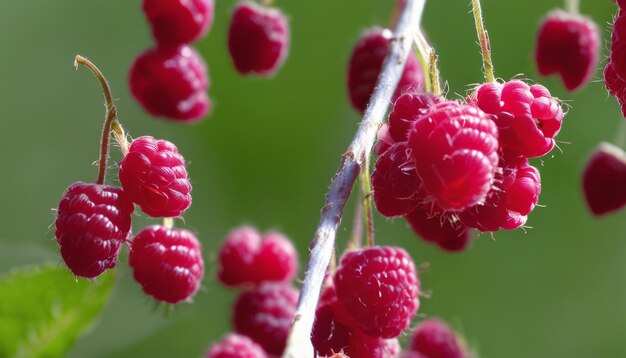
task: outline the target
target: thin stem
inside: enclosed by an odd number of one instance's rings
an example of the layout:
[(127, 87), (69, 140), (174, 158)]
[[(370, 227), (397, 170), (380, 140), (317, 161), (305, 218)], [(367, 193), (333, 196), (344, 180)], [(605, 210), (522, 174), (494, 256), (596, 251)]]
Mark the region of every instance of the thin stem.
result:
[(426, 92), (430, 92), (436, 95), (440, 95), (442, 91), (440, 83), (440, 76), (437, 64), (437, 60), (438, 58), (434, 49), (427, 41), (422, 31), (419, 31), (416, 37), (415, 44), (418, 50), (419, 57), (425, 76)]
[(483, 69), (486, 82), (495, 82), (495, 78), (493, 65), (491, 55), (490, 43), (487, 31), (485, 29), (484, 25), (480, 0), (472, 0), (473, 16), (475, 21), (475, 25), (481, 49), (483, 65)]
[(363, 225), (363, 196), (362, 191), (360, 191), (357, 198), (356, 205), (354, 213), (353, 225), (350, 238), (346, 246), (346, 250), (354, 249), (362, 247)]
[(432, 93), (438, 96), (441, 95), (442, 91), (440, 81), (440, 76), (437, 63), (438, 59), (435, 51), (432, 47), (429, 57), (429, 78), (431, 82)]
[(124, 157), (129, 151), (129, 143), (125, 132), (119, 120), (115, 119), (112, 123), (112, 131), (115, 139), (118, 144)]
[(163, 226), (166, 228), (170, 229), (174, 227), (174, 222), (173, 218), (165, 217), (167, 218), (163, 218)]
[(626, 122), (620, 119), (620, 123), (618, 129), (616, 133), (616, 136), (614, 140), (615, 145), (623, 149), (626, 144)]
[(564, 6), (566, 10), (568, 13), (576, 15), (579, 14), (579, 0), (565, 0), (565, 2)]
[(374, 230), (372, 196), (372, 191), (370, 179), (370, 158), (368, 155), (365, 159), (360, 176), (360, 186), (362, 191), (363, 215), (365, 220), (366, 232), (366, 241), (368, 246), (374, 246)]
[(404, 68), (405, 62), (419, 28), (425, 0), (408, 0), (399, 18), (394, 35), (395, 40), (391, 45), (379, 76), (377, 85), (368, 105), (361, 123), (350, 145), (342, 158), (338, 169), (332, 180), (321, 214), (321, 218), (311, 245), (311, 252), (298, 304), (283, 358), (291, 358), (314, 357), (314, 352), (310, 337), (321, 287), (331, 258), (337, 229), (342, 217), (344, 207), (356, 180), (361, 167), (370, 153), (377, 133)]

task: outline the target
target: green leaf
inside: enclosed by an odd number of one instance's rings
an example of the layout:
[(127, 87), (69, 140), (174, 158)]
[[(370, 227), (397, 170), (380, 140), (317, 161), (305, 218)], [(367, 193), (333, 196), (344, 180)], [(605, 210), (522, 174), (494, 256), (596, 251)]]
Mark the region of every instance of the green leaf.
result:
[(73, 346), (75, 341), (93, 325), (108, 302), (115, 280), (114, 272), (108, 272), (93, 281), (75, 278), (66, 268), (55, 265), (47, 265), (38, 267), (30, 267), (14, 271), (0, 278), (0, 357), (24, 358), (29, 357), (61, 357)]

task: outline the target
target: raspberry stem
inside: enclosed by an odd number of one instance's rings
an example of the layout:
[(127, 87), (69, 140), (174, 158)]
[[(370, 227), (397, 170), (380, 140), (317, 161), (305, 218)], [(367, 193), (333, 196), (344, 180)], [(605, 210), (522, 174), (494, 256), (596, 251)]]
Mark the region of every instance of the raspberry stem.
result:
[(170, 229), (174, 227), (174, 222), (173, 218), (170, 218), (166, 217), (164, 218), (163, 219), (163, 226), (166, 228)]
[(475, 22), (475, 26), (480, 44), (483, 64), (483, 69), (486, 82), (495, 82), (495, 78), (494, 71), (491, 54), (490, 43), (487, 31), (485, 30), (480, 0), (472, 0), (473, 15)]
[(425, 81), (425, 90), (436, 95), (441, 95), (440, 76), (437, 64), (437, 59), (438, 57), (433, 47), (427, 41), (422, 31), (419, 31), (415, 39), (415, 44), (418, 50), (418, 57), (422, 66), (423, 72), (427, 77)]
[(314, 357), (314, 352), (310, 338), (321, 287), (331, 259), (337, 229), (342, 217), (343, 209), (365, 160), (370, 154), (375, 138), (404, 69), (405, 63), (414, 41), (414, 36), (418, 33), (425, 2), (425, 0), (408, 0), (399, 18), (389, 52), (383, 64), (376, 87), (365, 112), (363, 119), (347, 151), (342, 157), (338, 170), (332, 180), (322, 211), (320, 221), (311, 245), (311, 252), (298, 304), (283, 358)]
[(564, 6), (567, 12), (571, 14), (575, 15), (579, 14), (579, 0), (565, 0), (565, 4)]
[(362, 193), (362, 199), (363, 213), (365, 221), (366, 229), (366, 241), (368, 246), (374, 246), (374, 227), (372, 205), (372, 188), (370, 180), (370, 158), (368, 155), (365, 159), (360, 176), (360, 185)]
[(354, 214), (353, 225), (350, 238), (346, 246), (346, 250), (359, 248), (362, 246), (363, 224), (363, 194), (360, 190), (356, 203), (355, 210)]

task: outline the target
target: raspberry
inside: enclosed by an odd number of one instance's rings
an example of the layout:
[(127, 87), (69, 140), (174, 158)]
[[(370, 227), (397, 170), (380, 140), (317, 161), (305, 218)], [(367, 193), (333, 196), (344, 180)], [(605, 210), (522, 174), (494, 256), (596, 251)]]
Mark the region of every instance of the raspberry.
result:
[(170, 48), (158, 47), (149, 49), (137, 57), (131, 67), (129, 74), (129, 81), (131, 93), (143, 108), (153, 116), (162, 117), (184, 122), (190, 122), (198, 120), (205, 116), (209, 111), (211, 104), (206, 92), (209, 85), (206, 65), (200, 55), (190, 47), (185, 46)]
[(460, 222), (454, 220), (450, 215), (440, 212), (426, 210), (423, 206), (418, 206), (412, 211), (404, 216), (414, 233), (425, 241), (438, 245), (441, 249), (451, 252), (459, 252), (468, 248), (471, 238), (471, 230), (466, 226)]
[(415, 161), (417, 172), (423, 183), (425, 191), (436, 204), (445, 210), (458, 211), (483, 201), (491, 185), (498, 162), (498, 130), (495, 124), (480, 110), (473, 106), (448, 101), (431, 106), (429, 111), (413, 122), (408, 138), (408, 144)]
[(604, 77), (605, 85), (610, 95), (616, 97), (621, 108), (622, 114), (626, 118), (626, 81), (622, 80), (616, 73), (614, 68), (613, 63), (609, 62), (606, 66), (604, 72)]
[(535, 55), (536, 62), (539, 73), (544, 76), (559, 73), (566, 88), (571, 91), (578, 89), (588, 83), (598, 62), (600, 39), (599, 31), (595, 23), (589, 18), (583, 16), (570, 14), (561, 10), (557, 10), (548, 14), (544, 20), (539, 30)]
[(261, 347), (249, 338), (242, 335), (232, 333), (222, 338), (219, 342), (212, 345), (205, 358), (268, 358), (268, 356)]
[(143, 0), (143, 10), (152, 28), (152, 33), (157, 43), (161, 46), (175, 46), (187, 44), (197, 40), (205, 35), (213, 21), (214, 11), (214, 4), (213, 0), (190, 0), (182, 1), (178, 0), (174, 1), (170, 0)]
[(237, 299), (234, 306), (234, 325), (236, 332), (248, 336), (263, 347), (266, 352), (272, 355), (281, 355), (284, 349), (293, 317), (295, 313), (298, 296), (298, 291), (294, 288), (283, 285), (271, 283), (265, 283), (253, 289), (243, 292)]
[[(352, 106), (356, 110), (360, 112), (364, 112), (376, 85), (384, 60), (388, 52), (392, 39), (393, 33), (389, 30), (378, 27), (374, 27), (365, 31), (355, 46), (350, 58), (348, 68), (347, 84), (348, 92)], [(419, 88), (423, 84), (424, 78), (420, 64), (415, 53), (410, 52), (406, 62), (401, 78), (394, 96), (394, 100), (403, 93), (412, 90)]]
[(219, 260), (218, 277), (221, 282), (228, 286), (233, 286), (248, 283), (259, 284), (266, 281), (287, 282), (291, 281), (297, 272), (298, 266), (297, 253), (292, 243), (282, 234), (275, 232), (266, 234), (263, 239), (253, 227), (242, 227), (231, 231), (219, 252)]
[(417, 329), (416, 333), (412, 338), (410, 344), (410, 351), (416, 352), (420, 353), (429, 358), (464, 358), (468, 356), (464, 348), (457, 338), (455, 332), (450, 329), (446, 323), (438, 319), (429, 319), (422, 322)]
[(377, 142), (374, 148), (374, 152), (379, 156), (381, 155), (395, 143), (389, 132), (389, 127), (387, 123), (383, 123), (379, 129), (377, 133)]
[(393, 105), (393, 109), (390, 113), (388, 119), (390, 136), (397, 142), (402, 142), (407, 140), (409, 131), (413, 123), (419, 118), (429, 112), (434, 105), (445, 101), (442, 97), (427, 93), (416, 93), (410, 92), (404, 94), (397, 99)]
[(192, 199), (190, 194), (192, 187), (187, 177), (184, 158), (179, 154), (175, 145), (167, 140), (157, 140), (150, 136), (142, 136), (132, 141), (128, 153), (119, 164), (119, 178), (123, 188), (131, 200), (140, 206), (145, 213), (153, 217), (177, 217), (189, 207)]
[(541, 188), (540, 175), (537, 169), (531, 166), (525, 158), (516, 156), (505, 155), (501, 162), (499, 172), (496, 177), (496, 183), (489, 193), (485, 202), (465, 210), (458, 216), (464, 224), (482, 231), (496, 231), (501, 228), (511, 230), (520, 227), (526, 223), (528, 214), (532, 211), (537, 203)]
[(311, 335), (311, 341), (318, 356), (328, 356), (334, 353), (345, 351), (349, 346), (353, 328), (340, 322), (337, 318), (334, 307), (338, 304), (334, 288), (334, 286), (330, 286), (323, 290), (320, 299), (315, 315), (315, 320)]
[(193, 234), (187, 230), (166, 227), (158, 225), (154, 225), (145, 228), (138, 233), (132, 242), (129, 258), (129, 264), (132, 268), (134, 278), (142, 287), (144, 292), (159, 301), (163, 301), (172, 304), (185, 300), (189, 300), (197, 291), (203, 276), (204, 266), (201, 251), (201, 245)]
[(287, 20), (281, 11), (275, 8), (267, 8), (250, 1), (245, 1), (238, 4), (234, 9), (229, 28), (228, 41), (228, 46), (232, 61), (237, 71), (241, 74), (254, 74), (264, 76), (271, 76), (280, 68), (288, 55), (289, 47), (289, 26)]
[(547, 89), (540, 85), (530, 86), (520, 80), (512, 80), (504, 84), (494, 83), (486, 83), (477, 87), (467, 101), (476, 105), (485, 112), (494, 116), (494, 120), (498, 126), (501, 146), (511, 152), (529, 158), (542, 156), (551, 151), (555, 144), (554, 138), (560, 130), (564, 113), (558, 101), (552, 97)]
[(371, 247), (345, 253), (334, 276), (338, 300), (352, 317), (362, 331), (368, 335), (384, 338), (393, 338), (398, 336), (409, 324), (419, 305), (419, 282), (413, 262), (405, 250), (395, 247)]
[(394, 145), (382, 154), (376, 162), (375, 168), (371, 175), (374, 196), (374, 200), (377, 210), (384, 216), (389, 217), (400, 216), (414, 209), (423, 198), (423, 194), (420, 192), (422, 184), (420, 179), (417, 174), (414, 161), (411, 155), (411, 151), (405, 142), (401, 142)]
[(609, 63), (613, 65), (616, 73), (622, 80), (626, 79), (626, 15), (624, 5), (620, 4), (620, 8), (618, 14), (615, 19), (612, 29), (611, 45)]
[(351, 336), (349, 347), (346, 350), (346, 354), (350, 357), (360, 358), (358, 357), (377, 358), (389, 358), (398, 357), (400, 352), (400, 347), (397, 339), (384, 339), (377, 337), (372, 337), (365, 334), (356, 328)]
[(621, 149), (609, 143), (602, 142), (595, 150), (588, 161), (583, 173), (582, 184), (587, 204), (592, 213), (597, 216), (607, 214), (618, 210), (626, 205), (626, 169), (626, 153)]
[(67, 189), (60, 201), (55, 222), (56, 228), (55, 234), (63, 259), (68, 267), (75, 275), (87, 278), (97, 277), (107, 269), (115, 267), (121, 246), (127, 239), (131, 226), (131, 215), (134, 209), (133, 205), (121, 188), (105, 185), (76, 182)]

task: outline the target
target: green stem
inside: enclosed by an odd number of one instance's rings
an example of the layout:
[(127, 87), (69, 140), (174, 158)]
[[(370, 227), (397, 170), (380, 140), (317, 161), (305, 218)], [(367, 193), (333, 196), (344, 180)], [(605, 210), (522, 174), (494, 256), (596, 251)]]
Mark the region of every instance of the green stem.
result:
[(571, 14), (575, 15), (579, 14), (579, 0), (565, 0), (565, 4), (564, 6), (567, 12)]
[(491, 54), (490, 43), (487, 31), (485, 29), (484, 25), (480, 0), (472, 0), (473, 16), (475, 21), (475, 25), (481, 49), (483, 65), (484, 74), (486, 82), (495, 82), (495, 78), (494, 71)]
[(372, 197), (372, 192), (370, 178), (370, 158), (366, 156), (360, 176), (360, 184), (362, 192), (363, 212), (363, 216), (365, 220), (366, 232), (366, 238), (367, 246), (374, 246), (374, 224), (373, 220)]
[(165, 217), (167, 218), (163, 218), (163, 226), (166, 228), (170, 229), (174, 227), (174, 222), (173, 218)]
[(437, 95), (441, 94), (440, 76), (437, 64), (437, 58), (438, 58), (434, 49), (427, 41), (421, 30), (420, 29), (415, 38), (415, 44), (417, 48), (418, 58), (422, 67), (425, 79), (425, 91)]
[(617, 130), (616, 136), (614, 140), (615, 145), (623, 149), (626, 144), (626, 121), (622, 120), (620, 120), (620, 124), (618, 129)]

